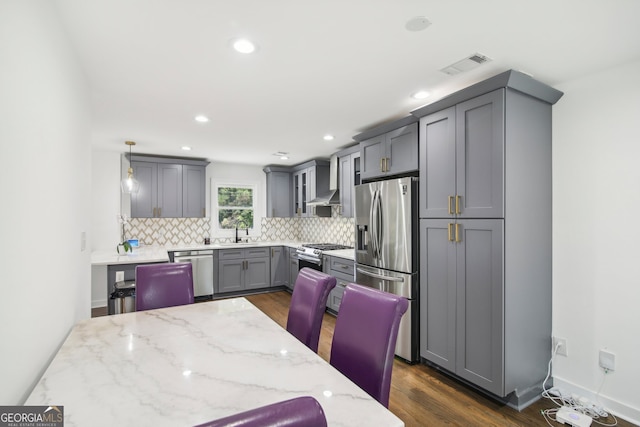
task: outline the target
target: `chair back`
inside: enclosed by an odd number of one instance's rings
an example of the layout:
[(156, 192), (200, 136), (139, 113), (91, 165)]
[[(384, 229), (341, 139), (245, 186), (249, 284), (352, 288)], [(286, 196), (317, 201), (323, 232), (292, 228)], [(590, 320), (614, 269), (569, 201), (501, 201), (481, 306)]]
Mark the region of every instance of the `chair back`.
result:
[(384, 406), (388, 407), (389, 395), (396, 342), (400, 321), (408, 306), (408, 299), (364, 286), (349, 283), (345, 289), (335, 326), (329, 363), (349, 378)]
[(135, 277), (136, 287), (136, 310), (140, 311), (195, 303), (194, 302), (193, 275), (191, 263), (165, 263), (161, 264), (150, 264), (140, 265), (136, 267)]
[(195, 426), (196, 427), (270, 427), (274, 426), (283, 427), (327, 427), (326, 417), (322, 408), (318, 401), (312, 397), (308, 396), (304, 396), (268, 405)]
[(287, 321), (287, 330), (313, 351), (317, 352), (321, 327), (324, 313), (326, 308), (326, 303), (330, 292), (336, 285), (336, 278), (316, 270), (304, 267), (300, 270), (294, 286)]

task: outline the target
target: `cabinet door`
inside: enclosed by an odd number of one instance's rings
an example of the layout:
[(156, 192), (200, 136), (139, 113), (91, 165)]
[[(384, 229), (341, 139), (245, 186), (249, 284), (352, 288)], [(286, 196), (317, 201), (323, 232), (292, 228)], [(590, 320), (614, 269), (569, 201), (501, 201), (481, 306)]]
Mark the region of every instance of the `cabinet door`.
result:
[(269, 287), (270, 283), (270, 257), (264, 257), (262, 258), (252, 258), (245, 260), (244, 283), (244, 289), (256, 289)]
[(382, 160), (386, 155), (386, 135), (385, 134), (360, 142), (361, 166), (361, 178), (364, 180), (383, 175)]
[(316, 170), (315, 166), (310, 168), (306, 169), (303, 175), (305, 182), (305, 196), (304, 200), (305, 208), (303, 209), (306, 215), (304, 216), (312, 217), (315, 213), (315, 206), (306, 206), (306, 203), (316, 198)]
[(419, 190), (420, 194), (419, 201), (420, 206), (419, 213), (421, 218), (445, 218), (454, 216), (456, 185), (455, 161), (456, 157), (455, 122), (455, 107), (452, 107), (421, 118), (420, 123), (419, 147), (420, 155), (420, 183)]
[(286, 252), (284, 247), (271, 247), (271, 280), (270, 282), (271, 286), (285, 286), (288, 284), (289, 276), (289, 271), (288, 254)]
[(353, 187), (352, 174), (352, 166), (351, 155), (339, 158), (339, 177), (340, 205), (341, 203), (340, 212), (343, 217), (353, 217), (352, 200)]
[(289, 247), (289, 275), (290, 273), (288, 286), (290, 290), (293, 290), (298, 274), (299, 270), (298, 260), (295, 253), (295, 249)]
[(157, 207), (157, 163), (141, 162), (134, 161), (130, 163), (134, 171), (134, 176), (140, 185), (138, 193), (131, 194), (131, 216), (134, 218), (153, 218), (155, 213), (153, 209)]
[(206, 216), (205, 202), (206, 196), (205, 197), (206, 170), (205, 166), (183, 165), (182, 176), (182, 217), (199, 217), (201, 218)]
[(418, 123), (411, 124), (390, 132), (386, 134), (386, 150), (387, 156), (386, 173), (391, 175), (409, 172), (418, 170)]
[(503, 218), (504, 178), (504, 89), (500, 89), (472, 99), (456, 106), (456, 188), (456, 194), (461, 197), (461, 211), (458, 216), (462, 218)]
[(272, 172), (267, 173), (267, 217), (291, 217), (291, 209), (292, 205), (291, 192), (291, 187), (292, 177), (290, 173), (286, 172)]
[(221, 293), (237, 291), (244, 289), (243, 283), (244, 279), (244, 260), (239, 259), (229, 260), (223, 260), (221, 259), (218, 264), (219, 268), (219, 292)]
[(420, 225), (420, 355), (426, 359), (455, 373), (456, 361), (456, 244), (451, 233), (454, 226), (452, 221), (444, 219), (426, 220), (422, 219)]
[(504, 396), (504, 332), (503, 239), (503, 220), (460, 220), (458, 224), (460, 231), (460, 242), (456, 244), (457, 269), (456, 276), (457, 285), (456, 352), (456, 373), (461, 377), (499, 396)]
[(158, 163), (158, 217), (173, 218), (182, 217), (182, 165), (176, 164), (166, 164)]

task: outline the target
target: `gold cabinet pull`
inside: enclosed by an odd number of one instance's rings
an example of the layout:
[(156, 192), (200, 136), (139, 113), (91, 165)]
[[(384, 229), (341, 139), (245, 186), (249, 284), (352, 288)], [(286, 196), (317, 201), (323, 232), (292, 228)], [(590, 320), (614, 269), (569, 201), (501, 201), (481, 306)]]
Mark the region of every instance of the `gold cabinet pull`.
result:
[(380, 171), (382, 172), (386, 171), (384, 169), (384, 162), (385, 158), (384, 157), (380, 159)]
[(455, 213), (452, 210), (452, 200), (454, 196), (448, 196), (448, 213), (452, 215)]
[(158, 217), (162, 217), (161, 211), (162, 213), (162, 209), (160, 206), (158, 209)]
[(461, 224), (457, 223), (455, 225), (455, 240), (457, 243), (461, 242), (460, 231), (460, 225)]
[(454, 224), (450, 223), (449, 223), (447, 228), (448, 230), (448, 239), (449, 241), (453, 241), (452, 234), (452, 228)]
[(157, 217), (157, 209), (155, 206), (153, 209), (153, 216), (154, 218)]
[(461, 197), (460, 195), (456, 195), (455, 208), (455, 213), (457, 214), (461, 214), (460, 205), (461, 207)]

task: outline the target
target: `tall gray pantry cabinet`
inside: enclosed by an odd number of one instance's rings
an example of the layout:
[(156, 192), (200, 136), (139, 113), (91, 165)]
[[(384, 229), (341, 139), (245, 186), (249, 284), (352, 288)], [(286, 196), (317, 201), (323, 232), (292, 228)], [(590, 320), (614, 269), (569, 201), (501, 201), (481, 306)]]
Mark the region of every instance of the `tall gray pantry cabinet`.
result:
[(563, 94), (519, 72), (508, 71), (412, 112), (420, 118), (420, 355), (429, 363), (445, 370), (520, 409), (538, 398), (551, 354), (551, 251), (552, 247), (551, 128), (551, 107)]

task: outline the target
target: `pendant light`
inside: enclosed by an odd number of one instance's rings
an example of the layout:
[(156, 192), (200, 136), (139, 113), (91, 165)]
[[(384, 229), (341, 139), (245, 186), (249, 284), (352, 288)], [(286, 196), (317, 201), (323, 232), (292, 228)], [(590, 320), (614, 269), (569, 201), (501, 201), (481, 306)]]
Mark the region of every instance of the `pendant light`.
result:
[(139, 182), (134, 178), (133, 173), (133, 169), (131, 166), (131, 150), (132, 146), (136, 144), (134, 141), (125, 141), (125, 144), (129, 146), (130, 155), (129, 156), (130, 165), (128, 169), (128, 174), (127, 178), (123, 178), (121, 181), (121, 187), (122, 193), (127, 194), (136, 194), (139, 189)]

